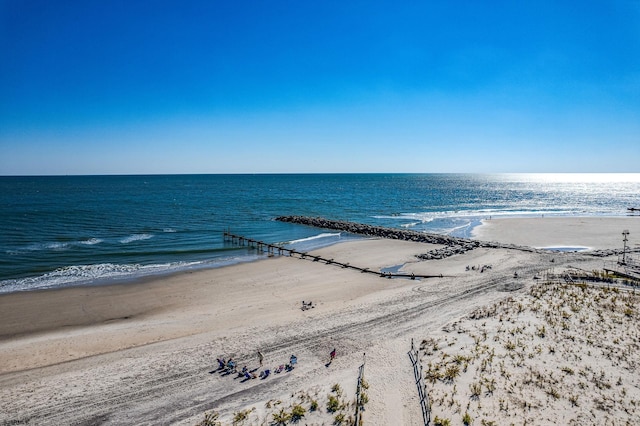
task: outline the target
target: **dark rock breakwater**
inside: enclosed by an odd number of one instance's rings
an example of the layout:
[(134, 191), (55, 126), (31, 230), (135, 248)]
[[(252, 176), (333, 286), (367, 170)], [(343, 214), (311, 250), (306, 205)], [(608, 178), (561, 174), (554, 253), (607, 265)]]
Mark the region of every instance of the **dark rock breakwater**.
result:
[[(327, 219), (319, 217), (295, 216), (281, 216), (274, 219), (281, 222), (295, 223), (314, 227), (348, 232), (353, 234), (433, 244), (446, 246), (430, 250), (426, 253), (415, 256), (421, 260), (442, 259), (457, 254), (461, 254), (478, 247), (510, 249), (545, 254), (552, 254), (550, 250), (540, 249), (524, 246), (494, 242), (481, 241), (423, 232), (382, 227), (360, 223)], [(602, 249), (578, 253), (566, 252), (552, 252), (557, 256), (568, 256), (572, 254), (579, 254), (585, 256), (608, 257), (622, 254), (622, 250), (612, 249)], [(640, 249), (634, 249), (629, 252), (640, 252)]]
[(321, 228), (348, 232), (353, 234), (392, 239), (425, 243), (445, 246), (417, 256), (421, 260), (442, 259), (457, 254), (461, 254), (478, 247), (497, 247), (497, 244), (477, 241), (437, 234), (389, 228), (365, 224), (345, 221), (331, 220), (319, 217), (295, 216), (282, 216), (276, 218), (276, 221), (300, 224)]

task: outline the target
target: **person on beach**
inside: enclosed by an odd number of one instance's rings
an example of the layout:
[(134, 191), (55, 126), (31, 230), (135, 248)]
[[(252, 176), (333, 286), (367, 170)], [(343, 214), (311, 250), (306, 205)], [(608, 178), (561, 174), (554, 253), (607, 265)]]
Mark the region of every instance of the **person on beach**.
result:
[(217, 358), (217, 361), (219, 365), (218, 368), (219, 369), (221, 370), (225, 368), (226, 364), (226, 360), (223, 358)]
[(230, 371), (234, 371), (237, 365), (235, 361), (230, 358), (227, 362), (227, 370)]
[(334, 348), (330, 353), (330, 361), (333, 361), (336, 356), (336, 349)]
[(260, 366), (263, 366), (263, 361), (264, 357), (262, 353), (259, 350), (257, 353), (259, 361)]

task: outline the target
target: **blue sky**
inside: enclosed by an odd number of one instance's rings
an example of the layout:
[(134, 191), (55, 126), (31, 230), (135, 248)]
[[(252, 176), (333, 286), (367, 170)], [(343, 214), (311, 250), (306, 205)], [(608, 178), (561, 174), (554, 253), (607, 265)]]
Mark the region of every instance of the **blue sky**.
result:
[(640, 172), (640, 0), (564, 1), (319, 1), (58, 1), (0, 0), (0, 175), (41, 174), (248, 173), (325, 172)]

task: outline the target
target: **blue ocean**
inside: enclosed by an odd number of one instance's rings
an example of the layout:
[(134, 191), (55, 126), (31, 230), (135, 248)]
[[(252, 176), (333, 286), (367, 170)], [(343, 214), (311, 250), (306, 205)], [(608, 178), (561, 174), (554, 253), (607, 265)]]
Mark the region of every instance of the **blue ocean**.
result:
[(290, 174), (273, 175), (193, 175), (0, 177), (0, 293), (73, 285), (89, 285), (129, 280), (190, 269), (211, 268), (256, 259), (264, 255), (245, 247), (236, 247), (224, 242), (223, 232), (227, 231), (301, 250), (307, 250), (358, 237), (343, 233), (278, 222), (273, 218), (283, 215), (321, 216), (326, 218), (467, 237), (483, 218), (539, 216), (623, 216), (629, 214), (627, 207), (640, 207), (640, 174)]

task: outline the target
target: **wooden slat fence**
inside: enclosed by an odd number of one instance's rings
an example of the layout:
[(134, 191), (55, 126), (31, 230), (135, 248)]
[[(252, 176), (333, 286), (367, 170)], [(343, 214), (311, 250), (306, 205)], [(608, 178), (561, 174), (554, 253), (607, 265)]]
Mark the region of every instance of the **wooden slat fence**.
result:
[(366, 360), (366, 352), (363, 356), (363, 362), (359, 369), (358, 380), (357, 385), (356, 396), (355, 419), (355, 425), (359, 426), (363, 424), (362, 415), (363, 407), (364, 403), (363, 403), (361, 398), (362, 390), (362, 383), (364, 379), (364, 372)]
[(414, 346), (414, 342), (412, 338), (411, 343), (411, 348), (408, 354), (412, 364), (421, 407), (423, 416), (424, 424), (426, 426), (430, 425), (431, 415), (430, 405), (423, 374), (422, 367), (419, 356), (419, 349)]

